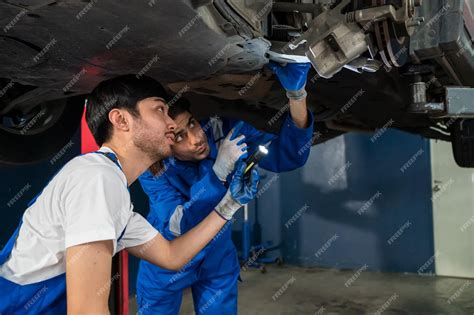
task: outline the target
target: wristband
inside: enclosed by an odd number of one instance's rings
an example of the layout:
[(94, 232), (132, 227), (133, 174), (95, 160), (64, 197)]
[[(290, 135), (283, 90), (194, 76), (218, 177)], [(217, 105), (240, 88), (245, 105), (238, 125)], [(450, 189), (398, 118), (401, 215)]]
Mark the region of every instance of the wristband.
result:
[(224, 197), (214, 209), (220, 216), (226, 220), (231, 220), (235, 212), (240, 209), (242, 205), (233, 199), (231, 194), (229, 190)]
[(302, 89), (295, 91), (291, 91), (287, 90), (286, 93), (287, 98), (291, 100), (301, 100), (307, 97), (307, 93), (303, 87)]

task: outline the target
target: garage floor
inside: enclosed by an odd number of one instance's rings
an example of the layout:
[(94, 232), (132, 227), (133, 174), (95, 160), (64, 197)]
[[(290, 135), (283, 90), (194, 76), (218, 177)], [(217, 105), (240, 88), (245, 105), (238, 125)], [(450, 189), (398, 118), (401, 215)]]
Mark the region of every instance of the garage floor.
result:
[[(343, 271), (332, 269), (285, 267), (269, 267), (265, 275), (256, 270), (241, 272), (243, 281), (239, 286), (239, 314), (256, 314), (260, 315), (271, 314), (298, 314), (329, 315), (342, 314), (346, 315), (359, 314), (382, 314), (386, 315), (403, 314), (430, 315), (451, 314), (465, 314), (474, 315), (474, 280), (454, 278), (393, 274), (364, 271), (360, 272), (358, 278), (355, 271)], [(192, 303), (191, 291), (185, 293), (181, 314), (194, 314)], [(136, 306), (132, 305), (130, 314), (136, 314)], [(352, 283), (346, 282), (352, 278)]]

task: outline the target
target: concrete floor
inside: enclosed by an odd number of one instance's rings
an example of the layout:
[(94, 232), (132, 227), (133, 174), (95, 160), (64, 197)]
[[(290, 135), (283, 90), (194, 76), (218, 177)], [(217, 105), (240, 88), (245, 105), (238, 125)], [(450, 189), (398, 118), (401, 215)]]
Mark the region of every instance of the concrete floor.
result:
[[(263, 274), (256, 270), (251, 270), (240, 273), (243, 280), (239, 285), (239, 314), (256, 314), (260, 315), (273, 314), (287, 315), (292, 314), (332, 315), (339, 314), (349, 315), (368, 314), (382, 314), (387, 315), (414, 314), (418, 315), (465, 314), (474, 315), (474, 279), (466, 279), (410, 275), (381, 273), (376, 272), (362, 271), (358, 274), (354, 271), (345, 271), (330, 269), (287, 267), (272, 267), (267, 268), (267, 273)], [(184, 297), (180, 314), (194, 314), (191, 292), (187, 291)], [(130, 314), (136, 314), (136, 301), (132, 301)]]

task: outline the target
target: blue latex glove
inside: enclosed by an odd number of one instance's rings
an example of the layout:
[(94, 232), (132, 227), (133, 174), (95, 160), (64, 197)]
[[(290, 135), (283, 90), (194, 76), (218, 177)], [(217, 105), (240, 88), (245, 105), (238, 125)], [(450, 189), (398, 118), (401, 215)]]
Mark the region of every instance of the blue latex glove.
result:
[(285, 67), (273, 61), (269, 61), (268, 67), (275, 73), (284, 89), (288, 91), (297, 91), (303, 89), (306, 83), (309, 70), (311, 67), (311, 63), (287, 63)]
[(236, 167), (236, 171), (230, 184), (229, 188), (233, 199), (242, 205), (246, 204), (252, 200), (255, 196), (258, 190), (258, 184), (260, 177), (258, 171), (254, 166), (251, 171), (250, 176), (245, 176), (244, 172), (248, 164), (240, 159)]
[(245, 176), (244, 172), (247, 165), (244, 161), (240, 160), (239, 161), (236, 167), (236, 171), (230, 183), (229, 189), (226, 194), (216, 207), (215, 210), (220, 216), (227, 220), (231, 220), (235, 212), (243, 205), (251, 201), (256, 195), (258, 191), (258, 185), (260, 177), (256, 167), (251, 170), (250, 176)]

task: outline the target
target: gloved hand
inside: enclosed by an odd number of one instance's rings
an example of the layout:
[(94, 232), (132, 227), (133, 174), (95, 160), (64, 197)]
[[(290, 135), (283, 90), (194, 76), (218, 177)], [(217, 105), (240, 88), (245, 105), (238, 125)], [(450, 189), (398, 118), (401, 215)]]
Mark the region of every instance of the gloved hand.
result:
[(244, 141), (246, 137), (244, 135), (236, 136), (239, 132), (243, 125), (243, 122), (241, 121), (230, 131), (226, 137), (222, 142), (218, 151), (217, 157), (215, 162), (213, 166), (213, 169), (217, 177), (222, 181), (226, 181), (227, 176), (234, 171), (236, 161), (243, 158), (247, 157), (247, 145)]
[(311, 63), (288, 63), (284, 66), (272, 61), (267, 66), (275, 73), (279, 80), (281, 84), (287, 92), (287, 96), (291, 101), (291, 99), (298, 100), (305, 98), (307, 94), (304, 88), (306, 83), (307, 77), (308, 72), (311, 67)]
[(239, 161), (236, 167), (237, 169), (232, 179), (228, 190), (226, 194), (216, 207), (215, 211), (219, 213), (224, 219), (231, 220), (235, 212), (254, 198), (258, 190), (258, 185), (260, 177), (258, 172), (255, 166), (251, 171), (250, 176), (245, 176), (244, 172), (247, 165), (244, 161)]

